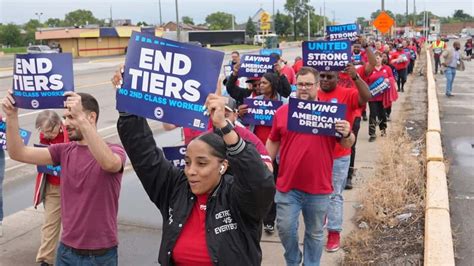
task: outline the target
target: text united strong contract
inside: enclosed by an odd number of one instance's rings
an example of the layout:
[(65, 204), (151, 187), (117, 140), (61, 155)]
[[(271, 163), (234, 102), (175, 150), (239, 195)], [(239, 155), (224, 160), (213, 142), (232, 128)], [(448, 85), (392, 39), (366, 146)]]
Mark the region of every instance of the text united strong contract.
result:
[(350, 61), (351, 49), (350, 45), (350, 41), (346, 40), (340, 41), (307, 41), (303, 43), (303, 53), (304, 65), (312, 67), (320, 71), (338, 71), (343, 70)]

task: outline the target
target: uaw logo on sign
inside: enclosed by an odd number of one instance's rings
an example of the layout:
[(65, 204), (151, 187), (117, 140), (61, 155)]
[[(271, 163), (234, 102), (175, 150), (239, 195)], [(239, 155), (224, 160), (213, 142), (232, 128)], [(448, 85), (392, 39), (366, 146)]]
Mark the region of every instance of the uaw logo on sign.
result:
[(274, 116), (278, 108), (283, 104), (282, 101), (269, 100), (259, 99), (255, 99), (245, 98), (244, 102), (248, 107), (248, 111), (243, 117), (243, 123), (247, 125), (253, 125), (272, 126)]
[(303, 62), (304, 66), (312, 67), (319, 71), (339, 71), (344, 70), (347, 65), (351, 60), (351, 45), (350, 41), (346, 40), (339, 41), (307, 41), (303, 42), (302, 46), (303, 52)]
[[(7, 146), (6, 131), (6, 122), (4, 121), (0, 121), (0, 145), (3, 150), (6, 150)], [(29, 140), (31, 136), (31, 132), (20, 128), (19, 130), (19, 134), (24, 144), (24, 145), (28, 145)]]
[[(117, 110), (185, 127), (204, 131), (207, 127), (208, 119), (204, 113), (204, 104), (208, 95), (214, 92), (218, 77), (221, 69), (224, 53), (204, 48), (160, 38), (145, 34), (133, 32), (129, 42), (124, 70), (124, 81), (122, 87), (117, 90)], [(195, 123), (196, 119), (203, 122)]]
[(14, 62), (13, 85), (13, 95), (15, 99), (15, 106), (19, 108), (30, 109), (39, 109), (64, 108), (65, 97), (63, 96), (66, 91), (74, 91), (73, 71), (72, 62), (72, 57), (70, 53), (62, 53), (60, 54), (16, 54)]
[(288, 130), (303, 133), (340, 137), (343, 136), (335, 130), (335, 123), (345, 119), (346, 108), (345, 104), (332, 103), (315, 101), (307, 101), (299, 99), (289, 98), (288, 115)]
[(273, 71), (273, 67), (277, 60), (276, 57), (271, 56), (259, 55), (242, 55), (240, 68), (238, 72), (238, 77), (262, 77), (265, 73)]

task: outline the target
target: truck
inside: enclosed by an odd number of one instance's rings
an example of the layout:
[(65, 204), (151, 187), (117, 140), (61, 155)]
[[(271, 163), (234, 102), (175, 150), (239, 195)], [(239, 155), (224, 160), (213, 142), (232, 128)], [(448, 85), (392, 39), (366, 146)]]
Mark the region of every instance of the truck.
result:
[(198, 42), (205, 46), (209, 45), (214, 46), (218, 46), (236, 44), (244, 44), (245, 40), (245, 30), (218, 30), (214, 31), (188, 31), (188, 42)]

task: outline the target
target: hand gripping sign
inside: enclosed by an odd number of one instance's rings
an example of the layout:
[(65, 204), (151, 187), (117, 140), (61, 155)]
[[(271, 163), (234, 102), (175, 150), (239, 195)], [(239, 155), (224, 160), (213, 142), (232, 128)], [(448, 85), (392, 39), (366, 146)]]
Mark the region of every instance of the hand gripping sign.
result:
[(175, 166), (179, 168), (184, 169), (185, 165), (185, 161), (184, 158), (186, 151), (186, 146), (177, 146), (175, 147), (163, 147), (163, 152), (167, 160), (168, 160)]
[(244, 102), (248, 107), (248, 111), (243, 117), (243, 123), (249, 125), (255, 125), (272, 126), (273, 120), (274, 115), (278, 108), (282, 105), (282, 101), (276, 101), (259, 99), (255, 99), (245, 98)]
[(335, 123), (345, 119), (346, 108), (345, 104), (330, 103), (326, 102), (310, 101), (300, 100), (302, 99), (289, 98), (288, 115), (288, 130), (293, 131), (310, 134), (343, 137), (340, 133), (335, 130)]
[(63, 96), (66, 91), (74, 91), (74, 87), (72, 57), (70, 53), (62, 53), (60, 54), (16, 54), (14, 62), (13, 87), (13, 95), (16, 102), (15, 106), (19, 108), (30, 109), (39, 109), (64, 108), (65, 97)]
[(356, 41), (358, 37), (359, 26), (357, 24), (353, 23), (352, 24), (336, 25), (331, 25), (326, 27), (326, 31), (327, 35), (331, 41), (340, 40), (349, 40), (352, 42)]
[[(6, 150), (7, 145), (6, 132), (6, 122), (2, 121), (0, 121), (0, 145), (3, 150)], [(19, 131), (20, 136), (23, 141), (24, 145), (28, 145), (29, 140), (31, 136), (31, 132), (20, 128)]]
[(221, 52), (156, 37), (150, 35), (133, 32), (129, 42), (123, 76), (124, 80), (121, 88), (117, 90), (117, 110), (189, 128), (201, 130), (207, 129), (208, 117), (204, 115), (204, 104), (208, 94), (215, 91), (218, 78), (222, 64), (224, 54)]
[(303, 62), (304, 66), (312, 67), (319, 71), (342, 71), (351, 60), (351, 45), (350, 41), (346, 40), (341, 41), (307, 41), (303, 42)]
[(377, 96), (381, 94), (390, 87), (388, 80), (387, 82), (386, 82), (384, 77), (380, 77), (369, 86), (369, 90), (372, 96), (373, 97)]
[[(60, 165), (55, 166), (53, 165), (37, 165), (37, 172), (42, 173), (48, 174), (50, 175), (60, 177), (61, 167)], [(34, 144), (35, 147), (47, 148), (48, 147), (47, 145), (39, 144)]]
[(241, 77), (259, 77), (263, 76), (266, 72), (273, 72), (274, 65), (277, 61), (275, 57), (262, 55), (242, 55), (241, 60), (241, 65), (238, 74)]

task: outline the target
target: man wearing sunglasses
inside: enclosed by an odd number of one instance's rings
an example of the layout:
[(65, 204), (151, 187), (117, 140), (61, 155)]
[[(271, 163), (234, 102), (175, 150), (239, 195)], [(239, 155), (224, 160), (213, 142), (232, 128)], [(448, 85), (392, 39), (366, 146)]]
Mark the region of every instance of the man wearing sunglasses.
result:
[[(338, 85), (338, 72), (330, 71), (320, 72), (320, 89), (318, 92), (318, 97), (320, 101), (344, 104), (346, 105), (346, 120), (353, 123), (357, 110), (366, 104), (371, 97), (367, 83), (361, 79), (354, 65), (349, 64), (345, 70), (355, 84), (356, 89), (352, 88), (346, 88)], [(337, 143), (334, 152), (334, 161), (332, 175), (332, 181), (334, 190), (330, 197), (328, 212), (328, 238), (326, 248), (327, 252), (334, 252), (340, 249), (340, 232), (342, 231), (343, 213), (343, 198), (342, 193), (345, 187), (350, 164), (351, 152), (351, 148), (343, 147)]]

